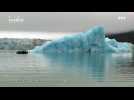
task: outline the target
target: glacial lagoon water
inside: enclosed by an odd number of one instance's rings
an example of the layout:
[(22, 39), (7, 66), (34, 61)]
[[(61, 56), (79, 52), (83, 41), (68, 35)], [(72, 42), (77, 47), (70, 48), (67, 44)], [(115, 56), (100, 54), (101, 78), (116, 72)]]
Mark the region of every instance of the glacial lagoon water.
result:
[(5, 87), (13, 86), (22, 87), (26, 86), (37, 87), (46, 87), (51, 86), (58, 87), (63, 86), (68, 87), (73, 86), (80, 86), (84, 87), (89, 86), (134, 86), (134, 53), (121, 53), (105, 54), (91, 53), (93, 54), (87, 53), (77, 53), (73, 54), (69, 53), (63, 54), (44, 54), (46, 55), (38, 54), (18, 55), (14, 52), (16, 51), (0, 51), (0, 86), (7, 86)]

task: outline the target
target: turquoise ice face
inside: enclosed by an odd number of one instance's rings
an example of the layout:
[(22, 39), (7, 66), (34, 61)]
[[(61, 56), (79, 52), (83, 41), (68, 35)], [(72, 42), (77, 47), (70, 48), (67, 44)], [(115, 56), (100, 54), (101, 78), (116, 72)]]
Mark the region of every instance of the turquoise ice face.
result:
[(129, 52), (130, 50), (129, 43), (123, 43), (117, 42), (117, 41), (113, 39), (105, 38), (105, 35), (104, 28), (99, 26), (95, 26), (97, 27), (94, 27), (90, 29), (85, 32), (80, 32), (82, 33), (75, 34), (68, 36), (63, 37), (63, 38), (52, 41), (48, 43), (44, 43), (42, 46), (36, 47), (36, 48), (31, 51), (33, 52), (43, 53), (50, 52), (79, 52), (77, 51), (82, 52)]
[(131, 52), (132, 50), (132, 48), (131, 48), (133, 45), (129, 43), (123, 42), (118, 42), (114, 39), (105, 38), (105, 42), (106, 44), (105, 49), (106, 51), (117, 52)]

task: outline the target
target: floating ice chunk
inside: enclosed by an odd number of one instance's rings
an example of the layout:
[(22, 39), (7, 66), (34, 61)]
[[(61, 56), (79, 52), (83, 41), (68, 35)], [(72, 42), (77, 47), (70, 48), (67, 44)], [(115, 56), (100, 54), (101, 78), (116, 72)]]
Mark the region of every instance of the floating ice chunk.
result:
[(105, 45), (106, 50), (110, 50), (111, 48), (111, 51), (116, 52), (128, 52), (132, 51), (132, 48), (131, 48), (133, 45), (129, 43), (125, 42), (118, 42), (114, 39), (105, 38), (106, 47)]
[(75, 34), (68, 36), (66, 36), (62, 38), (56, 40), (50, 41), (52, 42), (44, 43), (43, 45), (36, 47), (31, 51), (35, 53), (39, 53), (56, 52), (79, 52), (77, 51), (82, 52), (128, 52), (130, 51), (130, 47), (129, 45), (131, 44), (127, 43), (122, 43), (118, 42), (114, 39), (105, 38), (105, 33), (103, 27), (97, 26), (95, 27), (94, 27), (90, 29), (85, 32), (80, 32), (82, 33)]

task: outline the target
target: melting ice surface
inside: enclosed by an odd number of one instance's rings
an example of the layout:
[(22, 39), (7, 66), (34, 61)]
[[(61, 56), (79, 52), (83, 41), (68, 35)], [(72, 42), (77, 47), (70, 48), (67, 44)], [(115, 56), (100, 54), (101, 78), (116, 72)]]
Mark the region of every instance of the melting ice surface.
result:
[(31, 52), (36, 53), (42, 53), (59, 52), (77, 52), (75, 51), (80, 52), (130, 52), (131, 50), (130, 46), (133, 44), (128, 43), (118, 42), (114, 39), (105, 38), (105, 35), (104, 28), (100, 26), (96, 26), (84, 32), (78, 33), (79, 34), (74, 34), (62, 37), (62, 38), (54, 40), (50, 42), (44, 43), (43, 45), (35, 47)]

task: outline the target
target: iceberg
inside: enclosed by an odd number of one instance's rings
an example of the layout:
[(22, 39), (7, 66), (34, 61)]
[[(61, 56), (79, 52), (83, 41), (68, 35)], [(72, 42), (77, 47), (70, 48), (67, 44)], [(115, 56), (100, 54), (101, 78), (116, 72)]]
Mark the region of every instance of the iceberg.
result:
[(119, 42), (114, 39), (110, 39), (105, 37), (105, 35), (104, 28), (100, 26), (96, 26), (92, 28), (91, 28), (88, 30), (87, 31), (76, 34), (68, 35), (63, 37), (59, 39), (54, 40), (43, 44), (43, 45), (35, 47), (31, 52), (36, 53), (45, 53), (56, 52), (60, 53), (71, 52), (130, 52), (131, 50), (130, 45), (132, 45), (132, 44), (125, 42)]

